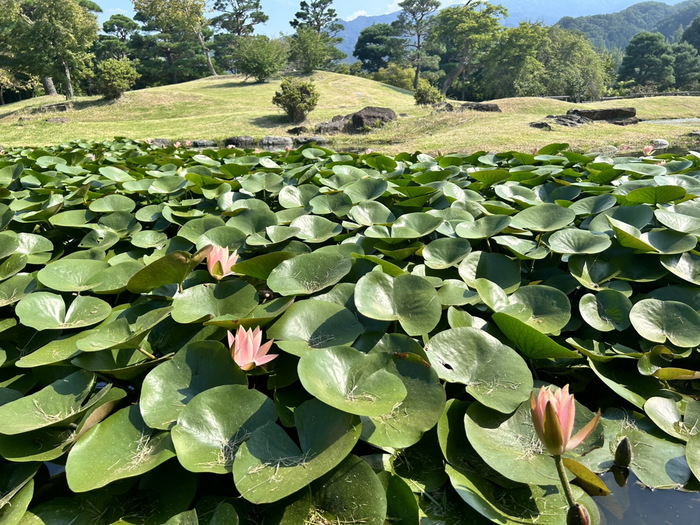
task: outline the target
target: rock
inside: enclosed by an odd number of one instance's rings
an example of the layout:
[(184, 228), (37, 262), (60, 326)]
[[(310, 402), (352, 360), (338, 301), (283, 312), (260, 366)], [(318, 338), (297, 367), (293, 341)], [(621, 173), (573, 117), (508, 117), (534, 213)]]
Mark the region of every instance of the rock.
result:
[(331, 122), (344, 122), (348, 117), (349, 116), (336, 115), (332, 117)]
[(294, 143), (297, 145), (303, 145), (313, 143), (320, 146), (327, 144), (329, 142), (326, 138), (319, 136), (299, 136), (294, 138)]
[(349, 115), (349, 121), (346, 121), (345, 130), (349, 132), (365, 132), (375, 128), (384, 126), (385, 124), (398, 118), (397, 114), (391, 108), (373, 107), (366, 107), (359, 111)]
[(286, 147), (292, 147), (293, 143), (291, 138), (287, 137), (275, 136), (266, 136), (261, 140), (260, 144), (262, 148), (267, 149), (283, 149)]
[(229, 146), (233, 146), (239, 148), (250, 148), (254, 147), (256, 143), (255, 139), (251, 136), (235, 136), (224, 139), (224, 145)]
[(292, 135), (301, 135), (308, 132), (308, 128), (304, 126), (300, 126), (292, 128), (291, 128), (287, 130), (287, 134), (288, 133)]
[(700, 138), (700, 131), (695, 130), (688, 133), (687, 136), (696, 138)]
[(639, 123), (639, 119), (635, 117), (632, 117), (623, 119), (615, 120), (611, 120), (610, 123), (613, 124), (621, 126), (625, 126), (637, 124)]
[(456, 110), (460, 112), (467, 110), (486, 112), (503, 112), (498, 105), (493, 103), (485, 103), (465, 102)]
[(603, 156), (612, 158), (613, 157), (617, 154), (618, 150), (617, 146), (611, 145), (607, 145), (609, 146), (604, 146), (601, 151), (601, 153)]
[(333, 134), (340, 133), (343, 129), (345, 125), (345, 121), (343, 120), (341, 121), (323, 122), (317, 125), (315, 129), (315, 133), (326, 134)]
[(660, 150), (667, 149), (670, 145), (668, 141), (663, 139), (653, 139), (652, 141), (652, 145), (655, 151), (656, 150)]
[(592, 122), (592, 120), (582, 116), (574, 114), (568, 114), (564, 115), (549, 115), (545, 118), (552, 119), (555, 124), (561, 125), (567, 127), (578, 127), (584, 124), (588, 124)]
[(567, 112), (567, 115), (575, 114), (593, 120), (618, 120), (631, 118), (636, 116), (636, 109), (632, 107), (627, 107), (623, 108), (591, 109), (572, 109)]
[(191, 147), (200, 148), (213, 148), (218, 146), (218, 143), (216, 141), (203, 139), (198, 139), (200, 140), (193, 140), (191, 144), (193, 146)]
[(73, 102), (64, 102), (62, 103), (51, 104), (39, 106), (31, 111), (34, 113), (40, 113), (63, 112), (73, 109)]
[(454, 105), (450, 103), (446, 102), (437, 102), (439, 103), (432, 104), (432, 106), (436, 111), (453, 112), (455, 111)]
[(548, 131), (552, 131), (552, 128), (550, 124), (546, 122), (532, 122), (528, 125), (531, 127)]
[(66, 124), (70, 122), (70, 119), (65, 117), (53, 117), (45, 120), (46, 122), (51, 123), (62, 124)]
[(172, 141), (169, 139), (157, 138), (152, 141), (153, 146), (160, 147), (169, 147), (172, 145)]
[(23, 122), (30, 121), (31, 119), (30, 117), (22, 116), (21, 115), (18, 119), (19, 122)]

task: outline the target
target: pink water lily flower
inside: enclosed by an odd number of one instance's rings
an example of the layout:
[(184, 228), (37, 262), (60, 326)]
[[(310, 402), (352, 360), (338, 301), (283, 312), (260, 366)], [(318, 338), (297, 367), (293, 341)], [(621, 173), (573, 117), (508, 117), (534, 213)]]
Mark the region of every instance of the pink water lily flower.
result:
[(645, 156), (651, 155), (654, 151), (654, 147), (651, 145), (647, 145), (643, 147), (643, 152)]
[(533, 392), (530, 399), (532, 415), (536, 431), (540, 439), (550, 453), (555, 456), (560, 456), (565, 452), (577, 447), (593, 432), (600, 418), (600, 409), (592, 421), (591, 421), (575, 435), (571, 437), (575, 419), (575, 405), (574, 396), (569, 393), (568, 384), (561, 389), (554, 393), (550, 387), (541, 387), (537, 399)]
[(231, 270), (232, 266), (236, 264), (238, 258), (237, 249), (230, 256), (228, 247), (213, 246), (207, 257), (207, 267), (211, 276), (218, 280), (224, 279), (224, 277), (233, 273)]
[(246, 331), (241, 325), (235, 336), (228, 330), (228, 342), (232, 357), (242, 370), (251, 370), (257, 366), (263, 365), (278, 357), (278, 354), (268, 354), (274, 340), (270, 340), (261, 346), (262, 332), (258, 326), (253, 330), (249, 329)]

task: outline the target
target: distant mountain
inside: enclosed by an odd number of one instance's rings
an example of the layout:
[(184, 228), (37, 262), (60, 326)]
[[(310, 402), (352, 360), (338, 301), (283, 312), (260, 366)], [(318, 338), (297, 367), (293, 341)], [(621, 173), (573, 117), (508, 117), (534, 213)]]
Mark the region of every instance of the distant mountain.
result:
[(611, 50), (615, 48), (624, 49), (634, 35), (642, 31), (657, 31), (669, 38), (681, 27), (686, 28), (700, 12), (700, 0), (690, 0), (673, 6), (654, 1), (638, 3), (616, 13), (580, 17), (574, 18), (569, 16), (561, 19), (556, 25), (566, 29), (578, 30), (584, 33), (594, 45)]
[[(509, 27), (517, 26), (521, 21), (543, 22), (548, 25), (552, 25), (563, 19), (579, 20), (581, 18), (595, 18), (590, 15), (598, 15), (607, 13), (620, 14), (616, 12), (625, 10), (636, 3), (635, 0), (571, 0), (564, 2), (560, 0), (529, 0), (525, 3), (521, 0), (492, 0), (491, 4), (500, 4), (507, 8), (509, 15), (504, 24)], [(346, 29), (338, 34), (344, 41), (337, 47), (349, 56), (346, 61), (351, 62), (355, 60), (352, 56), (360, 32), (365, 28), (376, 23), (390, 23), (396, 19), (400, 10), (389, 14), (374, 16), (361, 16), (349, 21), (340, 21)], [(652, 26), (645, 30), (650, 30), (663, 19), (676, 13), (672, 5), (679, 4), (680, 0), (667, 0), (663, 2), (646, 2), (642, 4), (652, 4), (660, 6), (651, 11), (649, 16), (653, 18)], [(584, 25), (602, 42), (606, 39), (604, 33), (597, 29), (599, 24), (587, 21)], [(636, 32), (620, 40), (626, 43)], [(679, 5), (696, 3), (691, 1)], [(589, 34), (586, 30), (581, 29), (584, 33)], [(671, 32), (677, 30), (676, 25)]]

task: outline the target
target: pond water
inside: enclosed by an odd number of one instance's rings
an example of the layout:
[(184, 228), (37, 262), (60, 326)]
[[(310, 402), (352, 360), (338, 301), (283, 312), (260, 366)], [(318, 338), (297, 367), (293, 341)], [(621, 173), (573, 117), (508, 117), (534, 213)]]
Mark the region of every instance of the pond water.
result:
[(629, 471), (629, 477), (623, 486), (619, 486), (612, 471), (605, 473), (601, 477), (611, 491), (611, 495), (593, 498), (601, 510), (601, 525), (689, 525), (697, 522), (700, 514), (700, 494), (696, 492), (686, 492), (674, 490), (652, 490), (641, 485), (633, 472)]
[(691, 127), (695, 126), (700, 125), (700, 118), (681, 118), (677, 119), (669, 119), (647, 120), (643, 120), (642, 123), (658, 124), (677, 125), (682, 126), (686, 126), (686, 125)]

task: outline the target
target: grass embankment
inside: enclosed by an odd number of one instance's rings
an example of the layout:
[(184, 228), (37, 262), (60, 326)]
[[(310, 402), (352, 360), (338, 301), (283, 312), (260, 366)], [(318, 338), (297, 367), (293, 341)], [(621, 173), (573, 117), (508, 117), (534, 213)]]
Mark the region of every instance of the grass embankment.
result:
[[(386, 106), (405, 116), (384, 128), (362, 136), (332, 136), (332, 147), (362, 149), (370, 147), (390, 153), (421, 150), (427, 152), (467, 152), (481, 149), (493, 151), (515, 150), (531, 151), (552, 142), (568, 142), (573, 149), (588, 151), (611, 145), (640, 149), (653, 138), (663, 138), (675, 145), (694, 148), (699, 145), (686, 136), (693, 126), (646, 124), (624, 127), (601, 122), (573, 129), (554, 125), (552, 132), (531, 128), (528, 124), (552, 114), (561, 114), (578, 105), (549, 99), (517, 98), (494, 101), (502, 108), (503, 113), (443, 113), (416, 106), (410, 92), (358, 77), (319, 72), (313, 76), (321, 95), (319, 104), (306, 123), (309, 128), (338, 114), (347, 114), (368, 106)], [(59, 114), (31, 113), (39, 105), (63, 101), (63, 97), (42, 97), (0, 107), (0, 141), (3, 145), (41, 146), (79, 139), (105, 140), (118, 136), (140, 139), (160, 137), (174, 139), (221, 139), (236, 135), (250, 135), (258, 139), (268, 135), (286, 135), (286, 130), (293, 126), (271, 101), (280, 81), (256, 84), (235, 76), (225, 76), (125, 93), (121, 100), (106, 103), (97, 97), (77, 97), (73, 111)], [(578, 107), (611, 107), (634, 106), (640, 119), (700, 117), (700, 100), (696, 97), (655, 97), (644, 99), (608, 101)], [(65, 124), (46, 123), (45, 118), (63, 115), (71, 120)]]

